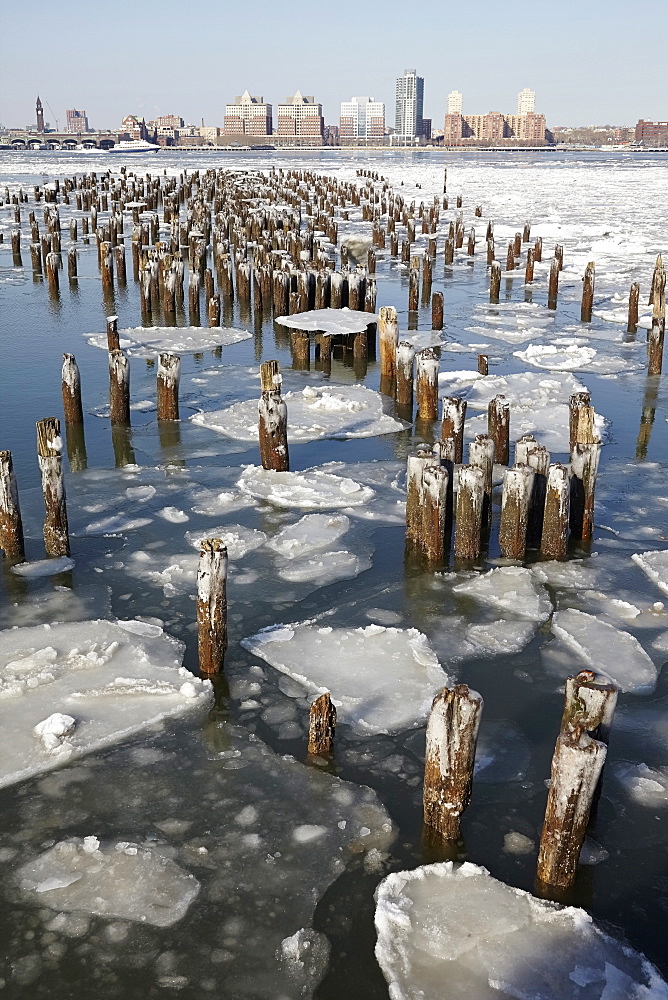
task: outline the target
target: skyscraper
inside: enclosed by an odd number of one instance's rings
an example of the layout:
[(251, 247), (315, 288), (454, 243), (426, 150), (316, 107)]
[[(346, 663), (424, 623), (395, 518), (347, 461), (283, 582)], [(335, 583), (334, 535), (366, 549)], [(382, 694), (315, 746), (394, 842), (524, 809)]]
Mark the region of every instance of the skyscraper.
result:
[(517, 102), (517, 115), (524, 115), (535, 112), (535, 92), (527, 88), (518, 93)]
[(462, 113), (463, 101), (462, 94), (457, 91), (453, 91), (448, 95), (447, 102), (447, 114), (452, 114), (459, 115)]
[(404, 140), (410, 140), (422, 135), (424, 130), (423, 119), (423, 105), (424, 79), (417, 76), (415, 69), (407, 69), (402, 77), (398, 78), (396, 82), (396, 105), (395, 128), (397, 136)]

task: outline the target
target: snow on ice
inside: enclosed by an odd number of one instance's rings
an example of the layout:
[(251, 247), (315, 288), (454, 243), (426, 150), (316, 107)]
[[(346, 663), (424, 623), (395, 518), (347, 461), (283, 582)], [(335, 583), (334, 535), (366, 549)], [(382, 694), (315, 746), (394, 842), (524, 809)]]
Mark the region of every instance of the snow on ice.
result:
[(240, 490), (258, 499), (267, 501), (284, 508), (320, 509), (344, 508), (356, 506), (366, 503), (374, 497), (374, 491), (350, 479), (315, 470), (308, 470), (302, 473), (267, 470), (257, 466), (247, 466), (237, 484)]
[(652, 692), (655, 688), (658, 671), (651, 659), (634, 636), (588, 614), (572, 609), (556, 612), (552, 620), (552, 632), (582, 659), (583, 665), (605, 674), (624, 692), (643, 694)]
[[(151, 358), (160, 353), (187, 354), (231, 345), (251, 338), (252, 334), (244, 330), (229, 328), (199, 327), (141, 327), (119, 330), (119, 346), (131, 357)], [(88, 344), (108, 351), (107, 335), (89, 335)]]

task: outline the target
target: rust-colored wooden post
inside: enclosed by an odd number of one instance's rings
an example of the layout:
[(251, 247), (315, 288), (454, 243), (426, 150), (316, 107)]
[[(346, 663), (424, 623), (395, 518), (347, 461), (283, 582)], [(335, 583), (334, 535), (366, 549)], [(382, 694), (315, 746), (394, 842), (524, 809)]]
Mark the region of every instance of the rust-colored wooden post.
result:
[(112, 424), (130, 424), (130, 368), (128, 359), (121, 350), (109, 351), (110, 404), (110, 419)]
[(444, 298), (442, 292), (433, 292), (431, 303), (432, 311), (432, 330), (442, 330), (444, 321)]
[(559, 273), (560, 270), (558, 257), (554, 257), (551, 262), (548, 285), (548, 301), (547, 305), (548, 309), (555, 310), (557, 307), (558, 287)]
[(565, 466), (557, 463), (550, 465), (547, 478), (543, 526), (540, 549), (542, 557), (546, 559), (562, 560), (567, 558), (570, 508), (569, 469)]
[(452, 439), (454, 443), (454, 450), (453, 461), (457, 464), (461, 464), (463, 457), (463, 450), (464, 428), (467, 406), (466, 400), (459, 397), (444, 397), (442, 407), (441, 436), (442, 440)]
[(227, 644), (227, 595), (226, 591), (228, 564), (227, 548), (219, 538), (201, 540), (197, 577), (197, 599), (198, 649), (200, 674), (205, 677), (215, 676), (222, 671)]
[(415, 348), (411, 343), (403, 341), (397, 345), (396, 360), (396, 398), (397, 404), (401, 409), (403, 414), (412, 414), (414, 385), (414, 374)]
[(261, 397), (259, 403), (259, 422), (258, 427), (261, 464), (264, 468), (279, 471), (289, 471), (289, 455), (287, 433), (287, 407), (281, 395), (281, 378), (278, 360), (263, 362), (260, 369), (261, 381)]
[(595, 266), (594, 262), (589, 262), (586, 267), (583, 279), (583, 283), (581, 307), (581, 322), (591, 322), (592, 316), (594, 296), (595, 276)]
[(17, 562), (25, 560), (25, 548), (18, 489), (13, 467), (11, 451), (0, 451), (0, 547), (6, 559)]
[(497, 395), (488, 403), (488, 434), (494, 442), (494, 460), (500, 465), (508, 465), (509, 461), (510, 408), (509, 404), (504, 395)]
[(459, 485), (456, 506), (454, 552), (456, 560), (473, 561), (480, 556), (483, 506), (485, 494), (485, 481), (482, 469), (470, 465), (461, 467), (459, 471)]
[(501, 266), (498, 261), (492, 260), (490, 270), (490, 302), (494, 304), (499, 303), (500, 294), (501, 274), (502, 276)]
[(629, 297), (627, 333), (635, 333), (638, 327), (639, 313), (639, 306), (640, 286), (638, 282), (634, 282), (631, 286)]
[(381, 391), (383, 391), (383, 382), (393, 383), (396, 377), (396, 353), (399, 331), (397, 313), (393, 306), (384, 306), (380, 309), (378, 326), (380, 361)]
[(330, 694), (326, 691), (311, 703), (309, 715), (309, 724), (308, 747), (307, 752), (309, 756), (328, 756), (332, 754), (336, 725), (336, 709), (331, 700)]
[(434, 421), (438, 419), (438, 375), (440, 364), (436, 351), (432, 348), (426, 348), (415, 355), (416, 367), (416, 390), (418, 419), (426, 421)]
[(41, 475), (43, 496), (45, 507), (45, 518), (43, 532), (46, 552), (48, 556), (69, 556), (70, 550), (65, 491), (62, 472), (62, 440), (60, 436), (60, 423), (57, 418), (51, 417), (37, 422), (37, 439), (38, 461)]
[(83, 425), (83, 414), (81, 394), (81, 383), (79, 370), (74, 355), (70, 354), (63, 354), (62, 376), (61, 381), (65, 425), (78, 424)]
[(181, 358), (177, 355), (162, 352), (159, 356), (157, 379), (157, 420), (179, 420), (179, 389), (181, 365)]
[(517, 466), (504, 472), (501, 516), (499, 532), (500, 553), (507, 558), (521, 561), (525, 558), (530, 503), (534, 477), (533, 470), (525, 465)]

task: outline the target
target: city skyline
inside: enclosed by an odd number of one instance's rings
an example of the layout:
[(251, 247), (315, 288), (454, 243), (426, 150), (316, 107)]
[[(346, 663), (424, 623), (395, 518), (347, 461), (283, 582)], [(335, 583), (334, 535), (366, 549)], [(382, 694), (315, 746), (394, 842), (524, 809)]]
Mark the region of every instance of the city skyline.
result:
[[(503, 11), (489, 0), (459, 9), (427, 0), (411, 11), (412, 38), (407, 30), (405, 5), (389, 0), (382, 15), (357, 32), (345, 31), (345, 46), (338, 44), (336, 13), (326, 5), (314, 5), (309, 11), (308, 44), (297, 44), (294, 20), (278, 18), (275, 5), (257, 0), (251, 32), (244, 9), (204, 1), (189, 21), (173, 0), (148, 0), (140, 6), (119, 0), (112, 19), (77, 0), (65, 0), (57, 7), (38, 0), (33, 9), (35, 29), (57, 51), (70, 51), (72, 24), (85, 20), (89, 36), (104, 38), (104, 50), (114, 54), (107, 71), (100, 72), (100, 46), (79, 46), (75, 59), (62, 58), (55, 73), (51, 61), (26, 59), (24, 45), (8, 46), (1, 64), (0, 122), (16, 127), (34, 120), (34, 94), (41, 94), (47, 120), (64, 126), (66, 108), (85, 108), (92, 127), (113, 127), (129, 112), (151, 119), (174, 111), (194, 123), (223, 124), (225, 104), (247, 89), (276, 105), (290, 92), (313, 93), (322, 105), (326, 123), (336, 122), (341, 101), (351, 94), (372, 94), (389, 109), (395, 105), (395, 82), (405, 66), (415, 66), (425, 81), (424, 116), (437, 123), (443, 116), (449, 92), (464, 92), (468, 111), (480, 113), (511, 108), (516, 94), (528, 85), (538, 94), (541, 111), (551, 125), (607, 123), (631, 124), (640, 118), (664, 119), (668, 71), (662, 59), (648, 73), (639, 73), (631, 39), (628, 6), (623, 0), (609, 0), (602, 16), (600, 3), (589, 0), (563, 0), (558, 12), (542, 9)], [(661, 0), (636, 0), (632, 23), (651, 26), (652, 36), (663, 37), (668, 27), (668, 5)], [(14, 5), (5, 11), (4, 26), (7, 37), (25, 37), (24, 13)], [(179, 71), (156, 72), (155, 59)], [(331, 59), (323, 59), (322, 41), (331, 43)], [(149, 59), (142, 54), (159, 45)], [(434, 44), (424, 45), (425, 34)]]

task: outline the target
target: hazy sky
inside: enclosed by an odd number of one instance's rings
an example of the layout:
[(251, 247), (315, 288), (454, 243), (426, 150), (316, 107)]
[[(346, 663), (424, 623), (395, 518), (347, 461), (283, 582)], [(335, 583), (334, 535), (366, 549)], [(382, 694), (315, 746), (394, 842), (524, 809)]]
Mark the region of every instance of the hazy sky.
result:
[(455, 89), (464, 93), (464, 113), (515, 112), (517, 92), (526, 86), (536, 91), (536, 110), (545, 113), (548, 124), (635, 124), (638, 118), (668, 120), (668, 70), (664, 51), (668, 32), (668, 0), (565, 0), (549, 4), (543, 0), (471, 0), (455, 3), (444, 0), (385, 1), (381, 3), (281, 3), (271, 0), (177, 3), (172, 0), (119, 0), (106, 4), (67, 0), (36, 0), (31, 5), (5, 4), (0, 72), (0, 123), (18, 127), (34, 121), (35, 97), (40, 93), (47, 120), (64, 128), (66, 107), (85, 109), (92, 127), (115, 128), (128, 112), (149, 118), (174, 112), (192, 123), (223, 124), (224, 105), (246, 89), (275, 105), (299, 89), (322, 103), (326, 123), (338, 123), (340, 101), (364, 94), (386, 102), (386, 123), (394, 125), (394, 79), (409, 67), (425, 78), (425, 114), (441, 129), (448, 91)]

